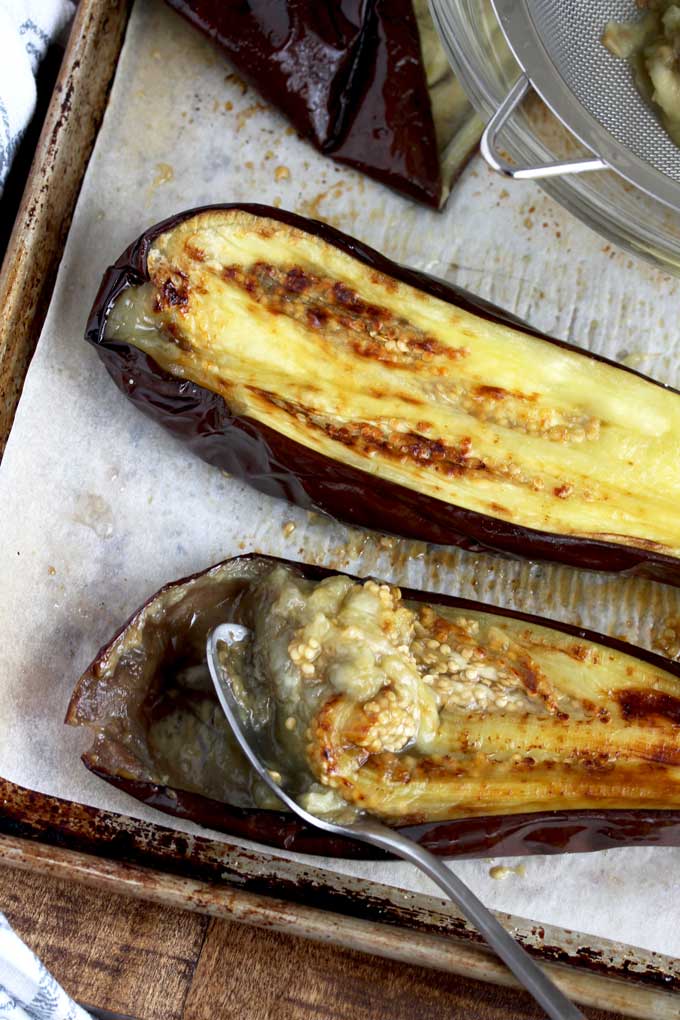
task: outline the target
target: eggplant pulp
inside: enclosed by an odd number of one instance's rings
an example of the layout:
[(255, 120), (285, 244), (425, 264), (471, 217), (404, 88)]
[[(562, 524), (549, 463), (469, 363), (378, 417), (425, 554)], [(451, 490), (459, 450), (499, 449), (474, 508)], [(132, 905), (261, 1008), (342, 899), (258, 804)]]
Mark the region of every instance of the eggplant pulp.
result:
[[(275, 761), (294, 774), (314, 811), (369, 809), (395, 825), (431, 824), (427, 834), (443, 853), (455, 851), (457, 837), (474, 826), (487, 851), (490, 828), (498, 838), (516, 814), (526, 839), (505, 852), (545, 849), (551, 838), (533, 834), (561, 825), (568, 845), (575, 832), (587, 832), (589, 816), (625, 828), (629, 841), (655, 841), (650, 811), (659, 824), (677, 824), (680, 795), (680, 666), (624, 643), (561, 624), (449, 597), (429, 595), (259, 556), (237, 558), (161, 590), (130, 620), (79, 679), (66, 721), (93, 729), (95, 741), (83, 759), (90, 769), (156, 804), (149, 791), (165, 788), (164, 808), (214, 823), (222, 804), (222, 827), (244, 834), (225, 804), (242, 808), (271, 808), (234, 747), (207, 674), (203, 646), (209, 629), (229, 617), (254, 632), (235, 661), (243, 705), (269, 732)], [(267, 842), (266, 810), (246, 811), (257, 826), (247, 834)]]
[[(254, 586), (241, 607), (254, 633), (246, 659), (241, 661), (243, 701), (252, 717), (274, 724), (277, 745), (288, 749), (281, 766), (310, 771), (318, 782), (338, 796), (319, 801), (317, 785), (304, 795), (313, 799), (309, 810), (340, 810), (346, 802), (392, 821), (411, 824), (485, 814), (587, 807), (660, 806), (680, 803), (679, 683), (675, 677), (628, 655), (551, 631), (549, 627), (480, 612), (404, 600), (399, 589), (370, 580), (362, 583), (337, 574), (320, 581), (305, 580), (288, 567), (278, 566)], [(649, 762), (665, 762), (663, 779)]]
[(680, 145), (680, 76), (677, 59), (680, 48), (680, 15), (674, 0), (656, 0), (652, 4), (638, 0), (638, 6), (645, 12), (640, 19), (628, 22), (608, 21), (602, 36), (602, 42), (615, 57), (628, 60), (632, 67), (635, 84), (647, 101), (655, 106), (660, 114), (663, 125), (676, 145)]
[[(634, 569), (676, 584), (680, 579), (680, 394), (637, 373), (524, 328), (446, 286), (400, 268), (328, 227), (261, 207), (216, 207), (178, 218), (148, 233), (133, 250), (134, 272), (115, 268), (95, 309), (93, 337), (114, 376), (138, 404), (186, 438), (192, 410), (197, 422), (193, 443), (206, 458), (262, 486), (263, 452), (271, 458), (271, 476), (290, 475), (286, 496), (356, 523), (427, 540), (482, 546), (595, 568)], [(205, 421), (195, 397), (202, 392), (224, 400), (223, 424)], [(144, 390), (135, 393), (137, 367), (123, 349), (146, 354)], [(161, 369), (163, 397), (155, 402), (147, 378), (154, 365)], [(261, 439), (262, 450), (238, 449), (236, 430)], [(177, 381), (177, 422), (168, 408), (168, 377)], [(196, 384), (189, 400), (184, 400), (187, 383)], [(216, 436), (224, 432), (224, 453)]]

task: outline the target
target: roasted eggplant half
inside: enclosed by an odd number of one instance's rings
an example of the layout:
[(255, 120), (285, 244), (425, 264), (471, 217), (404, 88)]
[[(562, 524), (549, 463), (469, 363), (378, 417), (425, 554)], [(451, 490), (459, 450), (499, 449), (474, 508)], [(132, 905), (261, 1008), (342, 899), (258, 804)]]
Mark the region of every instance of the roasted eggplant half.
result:
[(424, 540), (565, 563), (586, 568), (633, 572), (675, 584), (680, 582), (680, 394), (632, 370), (540, 334), (463, 291), (392, 263), (371, 249), (325, 225), (265, 206), (220, 206), (187, 212), (150, 229), (107, 271), (86, 331), (120, 388), (141, 408), (187, 442), (203, 458), (271, 494), (355, 524)]
[(217, 43), (240, 74), (291, 121), (295, 128), (324, 154), (361, 171), (404, 194), (437, 208), (445, 201), (453, 183), (477, 147), (483, 126), (449, 65), (424, 0), (343, 0), (341, 7), (312, 0), (169, 0), (169, 4)]
[(163, 588), (142, 607), (101, 652), (79, 680), (66, 721), (91, 728), (95, 739), (83, 762), (96, 773), (148, 803), (230, 833), (293, 849), (329, 854), (364, 855), (366, 850), (313, 831), (279, 810), (239, 754), (215, 696), (205, 662), (205, 637), (217, 623), (230, 620), (247, 625), (252, 636), (236, 648), (229, 664), (244, 709), (270, 742), (273, 760), (295, 783), (310, 810), (337, 818), (368, 809), (446, 856), (597, 849), (626, 843), (680, 843), (680, 665), (623, 642), (550, 621), (447, 596), (427, 594), (262, 556), (243, 556)]

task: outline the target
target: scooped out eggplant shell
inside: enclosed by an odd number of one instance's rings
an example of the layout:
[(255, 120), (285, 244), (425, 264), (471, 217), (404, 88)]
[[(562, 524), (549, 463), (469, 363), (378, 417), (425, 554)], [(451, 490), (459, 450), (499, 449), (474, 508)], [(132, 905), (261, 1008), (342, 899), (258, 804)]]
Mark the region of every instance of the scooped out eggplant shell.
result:
[(562, 562), (586, 568), (633, 572), (675, 584), (680, 583), (680, 394), (633, 371), (540, 334), (457, 289), (401, 267), (330, 227), (267, 207), (225, 205), (182, 214), (148, 231), (106, 274), (86, 332), (118, 385), (138, 407), (181, 437), (203, 458), (271, 494), (351, 523), (428, 541)]
[[(484, 127), (451, 69), (429, 13), (427, 0), (343, 0), (341, 7), (312, 0), (170, 0), (169, 4), (218, 44), (234, 67), (307, 138), (325, 155), (356, 168), (408, 196), (438, 208), (444, 202), (454, 182), (476, 148)], [(216, 117), (216, 134), (221, 129)], [(231, 142), (225, 133), (225, 147)]]
[[(214, 625), (230, 618), (252, 629), (254, 652), (242, 680), (249, 691), (265, 678), (268, 696), (261, 716), (282, 769), (307, 769), (316, 811), (330, 798), (359, 810), (368, 809), (444, 856), (466, 856), (579, 851), (638, 844), (680, 845), (680, 666), (628, 644), (567, 625), (451, 597), (397, 589), (318, 568), (259, 556), (244, 556), (160, 589), (123, 627), (79, 679), (66, 721), (91, 728), (95, 741), (83, 760), (88, 768), (144, 802), (230, 834), (289, 849), (339, 856), (366, 856), (366, 848), (312, 830), (267, 802), (236, 748), (213, 691), (205, 662), (205, 638)], [(375, 652), (369, 664), (348, 656), (348, 647)], [(310, 631), (298, 628), (307, 605)]]

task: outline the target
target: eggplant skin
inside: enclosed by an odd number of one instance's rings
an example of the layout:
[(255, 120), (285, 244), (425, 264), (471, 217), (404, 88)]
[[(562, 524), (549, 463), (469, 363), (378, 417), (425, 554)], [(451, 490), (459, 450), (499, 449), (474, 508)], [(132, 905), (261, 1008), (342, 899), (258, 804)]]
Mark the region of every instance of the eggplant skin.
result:
[(256, 205), (228, 204), (195, 209), (176, 215), (146, 231), (105, 274), (88, 321), (86, 339), (95, 346), (117, 386), (140, 409), (185, 442), (202, 459), (246, 481), (267, 494), (287, 500), (308, 509), (316, 509), (351, 524), (440, 544), (454, 545), (477, 552), (486, 550), (526, 559), (552, 561), (587, 569), (629, 573), (675, 585), (680, 585), (680, 560), (652, 541), (635, 544), (541, 530), (450, 503), (323, 454), (250, 417), (236, 413), (217, 392), (164, 370), (154, 359), (134, 345), (106, 337), (107, 319), (113, 304), (123, 291), (148, 282), (147, 257), (154, 240), (192, 218), (237, 212), (262, 220), (262, 230), (282, 225), (300, 230), (350, 256), (359, 263), (488, 322), (511, 327), (565, 351), (573, 351), (596, 364), (612, 365), (621, 373), (643, 379), (666, 396), (676, 392), (630, 369), (540, 333), (488, 303), (452, 285), (394, 263), (367, 246), (329, 226), (279, 209)]
[[(633, 846), (680, 846), (680, 811), (618, 810), (561, 811), (480, 817), (402, 827), (398, 831), (436, 855), (448, 859), (466, 859), (591, 852)], [(91, 772), (141, 802), (172, 816), (182, 818), (233, 837), (250, 840), (278, 849), (333, 858), (366, 860), (382, 859), (387, 855), (355, 841), (322, 833), (288, 814), (254, 809), (240, 809), (201, 795), (101, 771), (85, 754), (82, 761)]]
[[(97, 775), (141, 801), (174, 816), (186, 818), (222, 832), (288, 850), (339, 857), (367, 857), (367, 847), (321, 833), (288, 814), (228, 803), (223, 799), (171, 783), (167, 774), (173, 763), (155, 754), (149, 737), (150, 713), (158, 709), (172, 666), (168, 648), (182, 665), (202, 658), (206, 633), (224, 616), (224, 597), (239, 599), (243, 586), (281, 564), (296, 569), (306, 580), (320, 581), (337, 573), (327, 569), (253, 554), (230, 559), (209, 569), (165, 586), (145, 603), (100, 651), (76, 685), (67, 714), (66, 723), (92, 728), (95, 738), (91, 749), (83, 755), (84, 764)], [(680, 810), (671, 805), (668, 809), (653, 807), (544, 810), (468, 817), (403, 826), (400, 830), (442, 857), (469, 857), (593, 851), (626, 845), (680, 845)], [(672, 799), (672, 779), (666, 769), (678, 758), (674, 735), (680, 723), (680, 699), (664, 693), (625, 688), (617, 690), (613, 701), (621, 707), (621, 717), (644, 726), (651, 745), (656, 743), (663, 753), (654, 753), (645, 768), (650, 786)], [(417, 603), (429, 603), (466, 612), (479, 612), (551, 630), (575, 640), (568, 647), (576, 663), (585, 662), (583, 642), (590, 642), (663, 671), (671, 681), (680, 679), (680, 665), (621, 641), (566, 624), (450, 596), (404, 589), (403, 599)], [(596, 786), (598, 769), (594, 762), (586, 768)], [(126, 672), (125, 655), (131, 652), (132, 669)]]
[(345, 0), (339, 9), (313, 0), (238, 0), (168, 0), (171, 6), (219, 45), (239, 72), (271, 103), (287, 116), (296, 129), (324, 154), (365, 173), (405, 195), (437, 208), (444, 196), (436, 133), (412, 0)]

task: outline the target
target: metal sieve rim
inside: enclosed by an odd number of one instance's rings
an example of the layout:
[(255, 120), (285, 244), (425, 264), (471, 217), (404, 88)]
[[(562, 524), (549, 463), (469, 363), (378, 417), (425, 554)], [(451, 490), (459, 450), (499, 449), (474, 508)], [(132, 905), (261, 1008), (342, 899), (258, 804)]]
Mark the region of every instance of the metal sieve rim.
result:
[(587, 148), (610, 168), (632, 184), (676, 211), (680, 211), (680, 185), (665, 174), (631, 151), (615, 138), (584, 106), (568, 85), (544, 43), (533, 19), (527, 0), (490, 0), (506, 40), (515, 58), (536, 92), (562, 124)]

